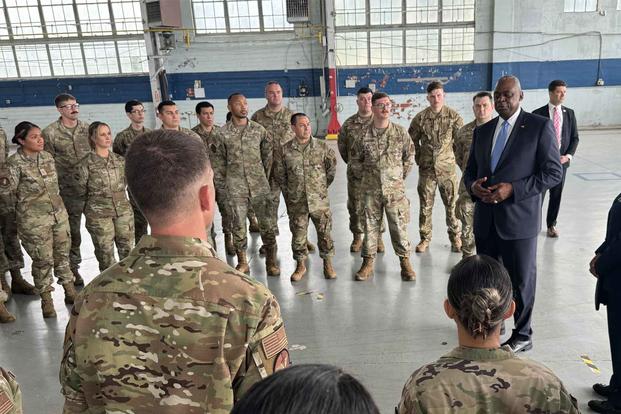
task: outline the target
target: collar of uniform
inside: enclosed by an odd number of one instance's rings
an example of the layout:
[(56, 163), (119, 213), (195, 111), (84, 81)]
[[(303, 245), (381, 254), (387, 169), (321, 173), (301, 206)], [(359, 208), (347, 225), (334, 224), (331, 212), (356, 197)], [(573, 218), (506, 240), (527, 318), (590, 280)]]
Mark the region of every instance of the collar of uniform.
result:
[(378, 137), (385, 134), (390, 130), (393, 128), (393, 124), (390, 120), (389, 123), (387, 127), (383, 130), (381, 134), (378, 134), (379, 131), (372, 123), (369, 129), (370, 132), (373, 137)]
[(87, 124), (82, 121), (78, 119), (77, 122), (76, 127), (72, 128), (66, 127), (62, 122), (62, 117), (59, 117), (57, 121), (59, 128), (70, 131), (74, 131), (80, 129), (88, 129), (88, 128)]
[[(299, 151), (301, 150), (300, 145), (297, 140), (298, 139), (294, 137), (292, 140), (292, 148), (297, 150)], [(307, 148), (311, 148), (315, 146), (314, 145), (315, 138), (311, 135), (310, 139), (307, 145)]]
[(448, 116), (449, 114), (449, 110), (447, 106), (445, 105), (443, 105), (440, 111), (436, 113), (432, 110), (431, 106), (428, 107), (429, 112), (428, 116), (431, 118), (434, 118)]
[(272, 111), (267, 104), (264, 108), (264, 114), (269, 117), (272, 118), (274, 118), (278, 116), (279, 115), (284, 113), (285, 107), (283, 106), (280, 107), (282, 108), (278, 111)]
[(252, 125), (255, 121), (251, 121), (249, 118), (245, 118), (247, 119), (247, 124), (238, 126), (236, 125), (231, 121), (227, 122), (230, 131), (239, 132), (245, 129), (245, 128), (250, 129), (254, 126)]
[(32, 156), (29, 156), (24, 152), (22, 147), (20, 146), (19, 145), (16, 152), (25, 160), (29, 162), (37, 162), (37, 161), (39, 154), (39, 153), (36, 154)]
[(475, 348), (460, 346), (455, 348), (449, 353), (444, 356), (447, 357), (467, 360), (480, 361), (503, 360), (514, 358), (515, 356), (508, 345), (499, 348), (489, 349)]
[(367, 122), (371, 121), (373, 116), (372, 113), (368, 116), (367, 117), (363, 117), (358, 113), (356, 113), (356, 117), (354, 121), (357, 123), (359, 123), (363, 124)]
[(144, 235), (130, 254), (134, 256), (138, 255), (159, 256), (189, 256), (216, 257), (216, 253), (208, 242), (202, 240), (197, 238), (176, 236), (159, 236)]
[(97, 162), (101, 162), (106, 164), (110, 162), (114, 163), (114, 160), (113, 151), (109, 150), (109, 152), (108, 157), (105, 158), (97, 154), (96, 150), (91, 150), (91, 159), (95, 160)]

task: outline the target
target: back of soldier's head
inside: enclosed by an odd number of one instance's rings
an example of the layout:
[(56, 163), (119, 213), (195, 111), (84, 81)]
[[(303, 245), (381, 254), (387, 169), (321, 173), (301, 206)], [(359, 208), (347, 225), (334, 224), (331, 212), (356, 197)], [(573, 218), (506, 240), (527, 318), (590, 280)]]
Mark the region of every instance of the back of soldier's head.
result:
[(316, 364), (303, 364), (293, 366), (277, 372), (263, 380), (253, 385), (250, 389), (235, 406), (230, 414), (305, 414), (328, 413), (351, 414), (380, 414), (371, 396), (361, 383), (353, 377), (335, 366)]
[(150, 222), (165, 223), (182, 215), (198, 204), (198, 187), (211, 183), (212, 173), (209, 158), (204, 145), (200, 140), (192, 138), (182, 132), (173, 130), (158, 129), (138, 136), (129, 149), (126, 155), (126, 177), (129, 190), (141, 210)]

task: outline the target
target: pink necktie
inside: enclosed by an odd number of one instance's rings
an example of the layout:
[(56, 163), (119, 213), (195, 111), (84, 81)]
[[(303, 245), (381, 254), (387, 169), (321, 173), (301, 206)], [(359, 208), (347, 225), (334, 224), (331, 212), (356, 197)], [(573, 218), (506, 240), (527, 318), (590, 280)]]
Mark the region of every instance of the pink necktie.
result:
[(560, 149), (561, 143), (561, 126), (560, 107), (558, 106), (554, 109), (553, 122), (554, 128), (556, 133), (557, 143)]

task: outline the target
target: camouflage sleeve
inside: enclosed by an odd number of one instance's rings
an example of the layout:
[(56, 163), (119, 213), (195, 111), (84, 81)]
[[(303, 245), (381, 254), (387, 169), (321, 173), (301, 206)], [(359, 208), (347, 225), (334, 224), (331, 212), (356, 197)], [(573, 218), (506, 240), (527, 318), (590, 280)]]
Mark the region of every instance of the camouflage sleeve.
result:
[(403, 142), (403, 151), (402, 155), (403, 169), (403, 179), (405, 179), (412, 169), (413, 163), (412, 158), (416, 156), (415, 147), (412, 142), (409, 138), (407, 134), (404, 133), (402, 138)]
[(7, 141), (7, 137), (5, 132), (1, 127), (0, 130), (0, 145), (2, 145), (2, 149), (0, 151), (0, 156), (1, 156), (5, 157), (1, 160), (0, 164), (4, 164), (4, 163), (8, 157), (9, 151), (9, 146)]
[(115, 138), (113, 144), (113, 152), (124, 157), (127, 150), (127, 148), (124, 141), (124, 137), (122, 133), (118, 133)]
[(70, 319), (67, 325), (64, 342), (63, 353), (59, 375), (61, 387), (61, 391), (65, 398), (63, 414), (82, 413), (88, 412), (88, 408), (82, 388), (81, 379), (77, 369), (75, 350), (73, 339), (75, 334), (77, 319), (81, 305), (81, 301), (77, 300), (71, 311)]
[(262, 137), (260, 146), (261, 154), (262, 161), (266, 176), (269, 178), (271, 172), (273, 161), (273, 143), (271, 139), (266, 130), (262, 130)]
[(44, 150), (50, 153), (55, 159), (55, 149), (54, 142), (53, 133), (50, 133), (49, 128), (46, 128), (42, 130), (42, 135), (44, 139)]
[(233, 390), (235, 401), (239, 400), (252, 385), (277, 371), (290, 365), (288, 347), (288, 342), (278, 302), (271, 294), (263, 308), (261, 318), (256, 330), (249, 338), (245, 361), (233, 382), (235, 386)]
[(340, 155), (344, 162), (348, 163), (348, 141), (347, 123), (344, 123), (339, 132), (337, 139), (337, 144)]
[(560, 393), (560, 407), (559, 411), (563, 413), (574, 414), (579, 414), (580, 412), (576, 398), (571, 395), (566, 389), (563, 384), (561, 384)]
[(79, 162), (79, 163), (74, 173), (75, 182), (77, 191), (79, 196), (86, 196), (88, 191), (89, 170), (88, 166), (88, 162), (89, 154)]
[(453, 143), (452, 148), (453, 146), (453, 151), (455, 156), (456, 164), (463, 170), (464, 153), (461, 147), (463, 137), (462, 136), (464, 132), (463, 127), (458, 130), (457, 135), (454, 135)]
[(412, 121), (408, 130), (408, 133), (413, 143), (414, 147), (414, 156), (416, 164), (419, 164), (420, 142), (420, 137), (421, 131), (419, 123), (419, 117), (417, 114)]
[(255, 111), (251, 117), (250, 119), (255, 122), (258, 122), (258, 111)]
[(455, 122), (453, 124), (453, 138), (455, 138), (459, 132), (459, 131), (464, 125), (463, 119), (456, 111), (455, 115), (456, 114)]
[(226, 151), (226, 147), (222, 138), (222, 135), (218, 132), (214, 140), (213, 157), (211, 157), (211, 162), (214, 173), (214, 183), (217, 191), (224, 191), (226, 186), (226, 162), (227, 156)]
[(272, 173), (274, 178), (278, 185), (281, 189), (286, 200), (288, 198), (287, 189), (287, 175), (286, 177), (287, 170), (284, 162), (283, 147), (281, 146), (277, 146), (274, 151), (273, 169)]
[(9, 175), (10, 192), (14, 195), (16, 194), (20, 179), (21, 173), (18, 165), (10, 160), (7, 164)]
[(337, 163), (336, 156), (334, 150), (326, 145), (326, 153), (324, 159), (324, 163), (326, 172), (327, 186), (330, 186), (334, 180), (336, 173), (336, 167)]
[(396, 414), (407, 414), (422, 413), (424, 412), (416, 396), (416, 392), (413, 384), (415, 378), (413, 374), (408, 380), (404, 386), (402, 393), (401, 399), (395, 410)]

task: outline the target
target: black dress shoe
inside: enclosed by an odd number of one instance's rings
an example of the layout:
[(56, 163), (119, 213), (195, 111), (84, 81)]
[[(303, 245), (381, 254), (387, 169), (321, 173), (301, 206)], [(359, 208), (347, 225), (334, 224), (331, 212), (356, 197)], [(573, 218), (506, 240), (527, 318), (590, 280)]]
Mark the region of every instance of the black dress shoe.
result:
[(605, 397), (609, 397), (612, 393), (613, 394), (614, 390), (610, 385), (606, 385), (598, 383), (595, 383), (592, 388), (595, 392), (601, 396)]
[(612, 405), (609, 401), (605, 400), (590, 400), (588, 403), (589, 408), (594, 411), (599, 413), (610, 414), (621, 414), (621, 407), (616, 407)]
[(514, 353), (524, 352), (529, 350), (533, 348), (532, 339), (522, 340), (511, 338), (501, 345), (509, 345), (511, 349)]

